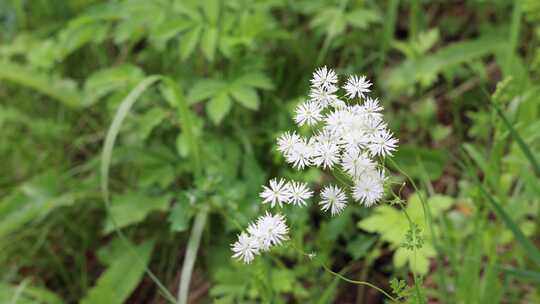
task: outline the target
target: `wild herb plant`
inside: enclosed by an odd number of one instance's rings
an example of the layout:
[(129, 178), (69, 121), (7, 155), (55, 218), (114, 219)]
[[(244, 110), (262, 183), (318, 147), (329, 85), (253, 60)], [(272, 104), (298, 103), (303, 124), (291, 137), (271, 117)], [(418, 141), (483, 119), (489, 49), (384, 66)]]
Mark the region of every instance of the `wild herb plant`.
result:
[[(260, 303), (389, 303), (539, 303), (538, 205), (539, 116), (540, 8), (537, 0), (456, 1), (230, 0), (137, 0), (33, 1), (0, 0), (0, 155), (4, 174), (0, 174), (0, 303)], [(304, 163), (298, 154), (276, 150), (276, 139), (300, 141), (317, 137), (335, 105), (315, 113), (322, 105), (304, 100), (328, 96), (328, 89), (310, 92), (309, 74), (326, 62), (344, 76), (366, 70), (375, 84), (365, 96), (379, 96), (387, 128), (399, 136), (399, 146), (391, 157), (368, 157), (386, 176), (383, 198), (369, 207), (354, 200), (354, 179), (341, 162), (354, 162), (358, 155), (346, 155), (340, 143), (336, 164), (321, 154)], [(288, 239), (263, 254), (258, 254), (248, 266), (231, 258), (231, 243), (268, 211), (267, 222), (286, 223)], [(261, 185), (289, 189), (291, 198), (261, 203)], [(367, 98), (355, 96), (345, 107), (366, 105)], [(339, 88), (339, 99), (346, 101), (347, 89)], [(356, 77), (351, 83), (366, 81)]]

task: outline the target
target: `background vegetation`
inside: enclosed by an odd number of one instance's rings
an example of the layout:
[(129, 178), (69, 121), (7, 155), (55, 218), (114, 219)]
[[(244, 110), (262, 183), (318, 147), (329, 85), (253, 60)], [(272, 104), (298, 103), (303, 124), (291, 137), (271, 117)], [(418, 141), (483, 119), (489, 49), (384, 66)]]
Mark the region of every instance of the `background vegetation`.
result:
[[(372, 282), (403, 302), (430, 303), (540, 303), (540, 163), (540, 2), (533, 0), (398, 1), (248, 0), (115, 0), (0, 0), (0, 160), (3, 168), (0, 177), (0, 303), (167, 303), (171, 293), (176, 296), (186, 249), (194, 246), (194, 222), (204, 223), (189, 292), (189, 303), (382, 303), (387, 300), (377, 290), (344, 281), (324, 270), (324, 264), (347, 278)], [(412, 251), (401, 245), (409, 240), (407, 219), (391, 202), (369, 209), (354, 206), (335, 219), (320, 213), (314, 200), (309, 208), (285, 210), (290, 221), (293, 246), (318, 255), (313, 261), (286, 245), (246, 266), (232, 260), (229, 246), (241, 227), (261, 213), (258, 195), (261, 185), (273, 176), (288, 176), (317, 185), (333, 177), (316, 170), (300, 172), (289, 169), (273, 147), (277, 136), (294, 125), (290, 115), (298, 102), (306, 95), (312, 71), (323, 64), (334, 67), (341, 73), (365, 74), (374, 81), (375, 95), (380, 96), (391, 128), (400, 140), (400, 147), (393, 160), (418, 184), (418, 190), (396, 170), (394, 178), (405, 185), (399, 193), (423, 241)], [(414, 277), (421, 289), (411, 293)]]

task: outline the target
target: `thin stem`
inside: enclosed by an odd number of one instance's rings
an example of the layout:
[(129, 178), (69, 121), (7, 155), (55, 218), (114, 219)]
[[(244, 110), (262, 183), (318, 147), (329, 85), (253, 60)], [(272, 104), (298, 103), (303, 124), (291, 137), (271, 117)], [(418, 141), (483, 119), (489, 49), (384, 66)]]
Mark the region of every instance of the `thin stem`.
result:
[[(437, 252), (437, 260), (440, 265), (442, 265), (441, 255), (442, 251), (440, 247), (436, 238), (435, 231), (433, 224), (433, 220), (431, 216), (431, 212), (428, 204), (423, 195), (419, 190), (416, 184), (412, 178), (403, 170), (399, 167), (395, 161), (390, 158), (389, 161), (400, 173), (404, 175), (411, 184), (413, 188), (418, 195), (422, 205), (424, 214), (424, 221), (427, 222), (431, 235), (431, 239), (435, 248)], [(439, 272), (439, 279), (443, 288), (443, 292), (448, 296), (449, 296), (446, 289), (446, 283), (445, 276)]]
[[(323, 263), (322, 262), (320, 263), (324, 270), (333, 275), (345, 281), (353, 284), (367, 286), (372, 288), (380, 292), (391, 300), (395, 302), (398, 302), (398, 300), (392, 296), (382, 289), (373, 284), (370, 283), (365, 281), (360, 281), (352, 280), (340, 274), (333, 271), (327, 266)], [(313, 254), (309, 254), (298, 248), (293, 244), (289, 243), (291, 247), (310, 259), (313, 259)]]
[(333, 271), (329, 268), (326, 265), (322, 264), (323, 269), (329, 273), (347, 282), (358, 285), (362, 285), (367, 286), (376, 290), (380, 292), (392, 301), (397, 302), (399, 301), (382, 289), (373, 284), (370, 283), (365, 281), (357, 281), (349, 279), (342, 275)]

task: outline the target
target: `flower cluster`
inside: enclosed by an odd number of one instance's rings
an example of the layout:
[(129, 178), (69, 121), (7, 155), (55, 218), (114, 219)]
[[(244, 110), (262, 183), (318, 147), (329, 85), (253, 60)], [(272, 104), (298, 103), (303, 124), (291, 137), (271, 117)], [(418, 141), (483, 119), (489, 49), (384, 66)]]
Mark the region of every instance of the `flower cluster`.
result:
[(267, 212), (267, 213), (259, 218), (248, 226), (247, 233), (243, 232), (238, 236), (238, 240), (232, 245), (233, 258), (241, 259), (244, 263), (249, 264), (254, 258), (254, 257), (262, 252), (267, 251), (273, 246), (281, 244), (284, 241), (288, 239), (288, 228), (284, 216), (279, 214), (273, 215)]
[[(396, 149), (398, 141), (388, 129), (381, 112), (383, 108), (378, 99), (368, 96), (372, 83), (364, 76), (351, 75), (343, 86), (344, 96), (339, 96), (338, 77), (334, 70), (323, 67), (315, 71), (311, 80), (309, 100), (302, 103), (296, 108), (294, 120), (299, 127), (306, 126), (313, 128), (313, 134), (309, 137), (305, 137), (294, 131), (285, 132), (277, 140), (277, 148), (292, 167), (299, 170), (313, 166), (347, 176), (351, 185), (349, 191), (353, 200), (367, 207), (373, 206), (384, 197), (384, 184), (386, 180), (384, 167), (379, 160), (392, 154)], [(263, 200), (263, 204), (268, 204), (272, 207), (281, 207), (285, 204), (292, 204), (298, 206), (306, 206), (306, 200), (312, 197), (313, 193), (304, 183), (273, 178), (268, 186), (264, 186), (260, 196)], [(255, 229), (250, 226), (248, 233), (240, 234), (237, 242), (233, 246), (234, 256), (249, 264), (255, 255), (281, 242), (284, 238), (268, 243), (269, 246), (260, 246), (261, 238), (249, 230), (259, 230), (259, 234), (274, 233), (273, 227), (262, 226)], [(339, 214), (347, 205), (348, 196), (345, 190), (335, 185), (326, 185), (320, 193), (321, 199), (319, 203), (323, 211), (329, 211), (332, 216)], [(279, 216), (282, 231), (287, 231), (283, 217)], [(267, 213), (263, 218), (272, 216)]]

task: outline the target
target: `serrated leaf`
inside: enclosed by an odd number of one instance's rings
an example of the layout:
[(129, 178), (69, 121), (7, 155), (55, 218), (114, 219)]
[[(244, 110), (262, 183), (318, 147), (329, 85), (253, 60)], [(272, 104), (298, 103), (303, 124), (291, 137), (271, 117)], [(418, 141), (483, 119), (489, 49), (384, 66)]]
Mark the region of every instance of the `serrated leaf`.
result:
[(157, 107), (154, 107), (138, 117), (135, 122), (136, 124), (136, 132), (141, 140), (146, 140), (154, 128), (155, 128), (168, 116), (168, 112), (161, 108)]
[(408, 264), (410, 269), (415, 273), (422, 275), (427, 274), (429, 269), (429, 259), (435, 257), (436, 253), (433, 247), (428, 244), (424, 244), (422, 248), (420, 248), (415, 251), (407, 249), (403, 247), (398, 248), (395, 252), (393, 258), (393, 262), (396, 268), (400, 268)]
[(181, 38), (180, 39), (180, 44), (179, 48), (182, 61), (183, 60), (187, 59), (193, 52), (197, 45), (201, 36), (202, 28), (201, 26), (195, 26), (190, 30), (183, 34)]
[(139, 67), (129, 64), (124, 64), (118, 66), (99, 70), (95, 72), (85, 80), (84, 90), (87, 97), (84, 104), (89, 104), (114, 91), (124, 87), (133, 85), (141, 80), (144, 76), (144, 72)]
[(225, 90), (227, 86), (226, 82), (220, 80), (210, 79), (206, 79), (197, 82), (191, 89), (189, 92), (188, 97), (189, 102), (192, 103), (204, 100), (212, 97), (219, 94)]
[(207, 27), (201, 37), (201, 48), (206, 58), (211, 62), (214, 60), (217, 45), (218, 33), (218, 29), (215, 27)]
[(251, 73), (247, 73), (236, 79), (234, 83), (239, 85), (243, 85), (250, 86), (261, 89), (273, 89), (274, 85), (271, 79), (264, 74), (259, 72), (253, 72)]
[(230, 111), (232, 106), (232, 102), (230, 98), (227, 93), (221, 93), (212, 98), (206, 105), (206, 110), (208, 115), (215, 124), (220, 124), (223, 119)]
[(155, 197), (146, 195), (146, 194), (138, 192), (131, 192), (126, 194), (115, 196), (113, 197), (109, 214), (105, 222), (104, 232), (107, 234), (114, 231), (113, 220), (117, 228), (121, 228), (141, 221), (150, 213), (154, 211), (164, 211), (167, 209), (171, 196), (163, 195)]
[(153, 247), (153, 242), (148, 241), (131, 250), (125, 246), (121, 254), (116, 254), (110, 262), (110, 266), (101, 274), (96, 283), (89, 291), (86, 296), (82, 299), (81, 304), (100, 304), (104, 303), (115, 304), (121, 304), (129, 297), (142, 278), (150, 257)]
[(233, 98), (238, 102), (247, 108), (253, 110), (257, 110), (259, 106), (259, 97), (255, 89), (249, 87), (243, 86), (233, 86), (229, 91)]

